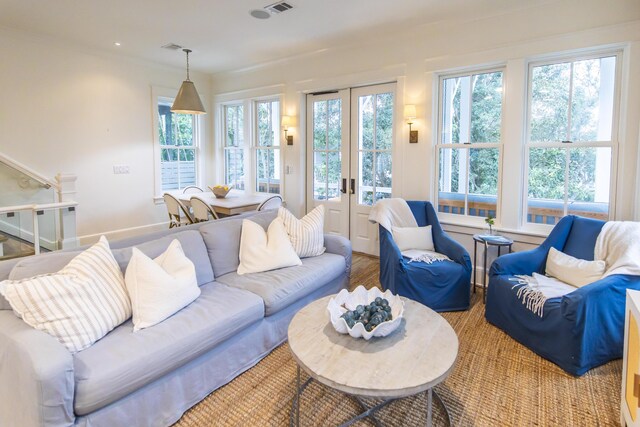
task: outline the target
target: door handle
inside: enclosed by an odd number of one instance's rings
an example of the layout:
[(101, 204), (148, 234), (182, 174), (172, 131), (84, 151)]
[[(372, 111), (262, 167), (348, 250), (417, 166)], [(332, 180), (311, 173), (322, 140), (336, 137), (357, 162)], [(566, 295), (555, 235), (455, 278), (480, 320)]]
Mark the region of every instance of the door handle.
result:
[(346, 178), (342, 178), (342, 182), (341, 193), (346, 194), (347, 190), (346, 188), (347, 186), (347, 180)]
[(351, 178), (350, 183), (350, 194), (355, 194), (355, 179), (353, 178)]

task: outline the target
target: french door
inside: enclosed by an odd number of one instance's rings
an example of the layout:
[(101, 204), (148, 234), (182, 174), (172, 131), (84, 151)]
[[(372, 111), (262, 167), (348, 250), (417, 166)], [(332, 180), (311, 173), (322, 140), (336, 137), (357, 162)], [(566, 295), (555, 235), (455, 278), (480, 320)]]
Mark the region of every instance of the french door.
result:
[(351, 240), (354, 251), (372, 254), (378, 254), (377, 226), (367, 221), (371, 207), (378, 200), (392, 196), (392, 159), (395, 83), (388, 84), (340, 90), (336, 92), (307, 96), (307, 212), (319, 205), (325, 205), (325, 232), (344, 236)]

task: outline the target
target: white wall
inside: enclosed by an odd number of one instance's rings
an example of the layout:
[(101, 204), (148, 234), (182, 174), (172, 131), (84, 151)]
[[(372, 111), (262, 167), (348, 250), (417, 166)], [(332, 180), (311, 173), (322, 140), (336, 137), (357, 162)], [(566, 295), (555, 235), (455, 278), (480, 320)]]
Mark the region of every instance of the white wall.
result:
[[(52, 179), (59, 172), (77, 174), (77, 225), (81, 243), (95, 241), (100, 233), (114, 232), (110, 237), (119, 237), (166, 225), (166, 207), (154, 203), (154, 171), (151, 86), (178, 88), (185, 76), (185, 70), (169, 68), (107, 53), (91, 52), (78, 48), (66, 46), (3, 29), (0, 33), (0, 92), (3, 100), (0, 104), (0, 152)], [(208, 76), (198, 73), (190, 73), (205, 102), (210, 89)], [(206, 116), (204, 129), (205, 155), (211, 164), (210, 137), (210, 119)], [(130, 175), (113, 175), (113, 165), (130, 165)]]
[[(212, 88), (215, 98), (223, 99), (231, 93), (276, 86), (285, 96), (285, 113), (297, 117), (299, 126), (293, 130), (296, 143), (291, 147), (284, 146), (285, 164), (293, 167), (294, 174), (285, 176), (285, 197), (289, 206), (300, 215), (304, 209), (304, 126), (304, 93), (389, 81), (398, 81), (399, 91), (397, 102), (416, 104), (419, 118), (412, 128), (419, 131), (419, 144), (408, 144), (408, 126), (404, 126), (394, 143), (401, 145), (394, 159), (394, 190), (396, 195), (408, 199), (433, 199), (433, 142), (434, 80), (437, 85), (437, 72), (462, 67), (495, 64), (507, 65), (507, 106), (513, 109), (505, 111), (505, 145), (504, 164), (521, 155), (524, 106), (509, 103), (509, 96), (522, 96), (526, 88), (524, 72), (527, 58), (561, 51), (609, 45), (615, 45), (624, 49), (620, 148), (618, 165), (615, 219), (634, 219), (635, 194), (640, 114), (640, 2), (633, 0), (602, 1), (598, 0), (565, 0), (532, 7), (506, 15), (461, 22), (450, 21), (409, 29), (401, 34), (382, 34), (376, 39), (350, 45), (334, 46), (308, 54), (234, 71), (212, 75)], [(501, 196), (505, 202), (519, 203), (519, 194), (522, 178), (519, 171), (505, 171)], [(448, 227), (472, 250), (471, 236), (477, 229), (449, 223)], [(517, 233), (506, 233), (517, 239), (515, 249), (521, 250), (540, 242), (540, 237)], [(499, 230), (517, 231), (520, 214), (503, 215)]]

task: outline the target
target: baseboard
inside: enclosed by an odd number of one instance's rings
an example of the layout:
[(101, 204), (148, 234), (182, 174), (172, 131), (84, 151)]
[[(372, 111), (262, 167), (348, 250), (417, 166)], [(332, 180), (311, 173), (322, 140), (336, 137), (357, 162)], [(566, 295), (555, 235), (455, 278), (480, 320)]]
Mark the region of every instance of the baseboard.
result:
[(102, 235), (106, 236), (108, 240), (118, 240), (135, 236), (163, 230), (168, 228), (169, 222), (163, 222), (159, 223), (140, 226), (107, 231), (99, 233), (80, 236), (78, 238), (80, 246), (97, 242)]

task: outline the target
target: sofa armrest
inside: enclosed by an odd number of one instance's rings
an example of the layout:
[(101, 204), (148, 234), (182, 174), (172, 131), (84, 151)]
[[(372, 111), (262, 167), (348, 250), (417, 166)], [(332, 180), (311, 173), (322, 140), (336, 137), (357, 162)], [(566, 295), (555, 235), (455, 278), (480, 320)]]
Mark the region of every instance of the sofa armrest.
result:
[(74, 394), (74, 380), (73, 359), (68, 350), (53, 337), (43, 332), (30, 327), (14, 315), (13, 311), (0, 311), (0, 425), (28, 427), (35, 426), (66, 426), (73, 425), (75, 417), (73, 408)]
[(324, 234), (324, 245), (326, 249), (326, 252), (335, 254), (343, 256), (345, 258), (346, 268), (346, 272), (350, 273), (351, 270), (352, 250), (351, 242), (347, 239), (341, 236), (336, 235)]

